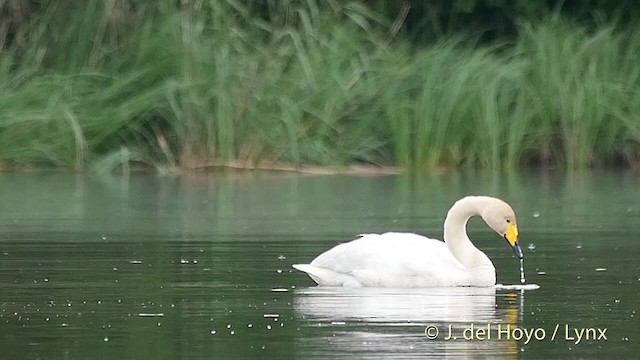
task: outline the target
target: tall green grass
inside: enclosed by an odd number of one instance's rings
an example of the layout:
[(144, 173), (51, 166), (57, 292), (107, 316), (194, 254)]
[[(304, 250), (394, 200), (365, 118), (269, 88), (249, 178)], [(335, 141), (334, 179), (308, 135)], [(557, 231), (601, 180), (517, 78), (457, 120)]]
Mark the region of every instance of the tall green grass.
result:
[(68, 17), (69, 5), (51, 1), (44, 12), (36, 14), (0, 51), (0, 164), (4, 166), (60, 166), (80, 170), (90, 167), (102, 172), (143, 162), (162, 171), (213, 165), (271, 163), (338, 166), (359, 163), (393, 165), (420, 170), (466, 166), (499, 169), (541, 164), (573, 168), (619, 164), (637, 166), (640, 161), (640, 30), (610, 24), (591, 29), (555, 16), (540, 24), (523, 24), (518, 37), (506, 43), (480, 44), (468, 35), (446, 36), (419, 48), (403, 39), (394, 25), (355, 2), (267, 1), (263, 10), (231, 0), (183, 2), (181, 8), (165, 3), (89, 0), (74, 6), (74, 16)]
[(412, 60), (402, 66), (401, 78), (385, 97), (383, 114), (389, 121), (394, 140), (396, 161), (402, 165), (431, 169), (440, 166), (468, 165), (486, 168), (510, 168), (531, 164), (548, 164), (572, 168), (637, 162), (637, 157), (629, 147), (632, 143), (637, 150), (638, 137), (635, 124), (639, 124), (640, 61), (637, 55), (640, 45), (640, 31), (626, 32), (609, 25), (591, 31), (559, 19), (552, 19), (536, 26), (529, 24), (523, 26), (520, 37), (512, 44), (493, 47), (470, 47), (459, 39), (449, 39), (406, 57)]
[[(611, 26), (604, 26), (590, 33), (584, 29), (554, 21), (543, 27), (534, 28), (530, 26), (524, 28), (521, 42), (518, 49), (531, 63), (526, 76), (536, 90), (537, 95), (534, 99), (539, 110), (534, 120), (535, 128), (542, 132), (539, 136), (545, 147), (551, 150), (554, 157), (568, 167), (579, 167), (610, 162), (623, 154), (623, 147), (630, 141), (637, 142), (638, 138), (629, 136), (630, 125), (640, 123), (640, 116), (637, 112), (639, 100), (638, 95), (640, 83), (640, 62), (637, 54), (640, 49), (640, 32), (631, 28), (628, 34)], [(542, 152), (540, 156), (551, 156)]]

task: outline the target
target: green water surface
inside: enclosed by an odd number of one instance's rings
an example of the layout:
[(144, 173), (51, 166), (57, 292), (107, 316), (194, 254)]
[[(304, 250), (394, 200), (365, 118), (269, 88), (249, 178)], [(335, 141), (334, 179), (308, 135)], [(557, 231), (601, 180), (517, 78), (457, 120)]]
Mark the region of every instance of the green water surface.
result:
[[(530, 172), (513, 175), (474, 173), (419, 177), (401, 176), (312, 176), (284, 173), (252, 172), (217, 172), (165, 177), (146, 174), (100, 179), (87, 175), (32, 173), (0, 175), (0, 359), (209, 359), (444, 358), (635, 358), (640, 351), (640, 262), (640, 176), (624, 172), (591, 172), (571, 175)], [(517, 214), (528, 282), (539, 284), (541, 289), (525, 292), (487, 289), (336, 289), (315, 287), (309, 278), (291, 268), (291, 264), (309, 261), (324, 250), (365, 232), (410, 231), (441, 239), (443, 217), (454, 200), (469, 194), (494, 195), (509, 201)], [(495, 261), (499, 284), (518, 284), (520, 266), (505, 242), (477, 219), (469, 223), (470, 238)], [(584, 335), (579, 342), (575, 330)]]

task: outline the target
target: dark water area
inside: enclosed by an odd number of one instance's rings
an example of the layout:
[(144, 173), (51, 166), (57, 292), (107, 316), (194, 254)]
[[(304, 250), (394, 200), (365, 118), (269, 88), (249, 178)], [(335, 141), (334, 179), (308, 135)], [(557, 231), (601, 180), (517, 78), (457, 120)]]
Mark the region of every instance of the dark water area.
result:
[[(436, 176), (309, 176), (289, 173), (245, 172), (192, 173), (169, 178), (146, 174), (101, 179), (86, 175), (38, 173), (2, 174), (0, 180), (0, 346), (3, 359), (77, 359), (152, 358), (157, 359), (262, 358), (511, 358), (515, 359), (632, 357), (640, 352), (640, 329), (637, 325), (640, 308), (640, 178), (636, 173), (595, 171), (576, 174), (522, 172), (517, 174), (470, 173)], [(517, 213), (527, 281), (541, 286), (539, 290), (527, 291), (464, 288), (446, 289), (340, 289), (316, 287), (306, 275), (292, 269), (291, 264), (309, 261), (322, 251), (364, 232), (410, 231), (441, 239), (443, 218), (453, 201), (470, 194), (493, 195), (508, 201)], [(478, 220), (469, 221), (469, 236), (494, 262), (500, 284), (519, 284), (519, 263), (504, 241)]]

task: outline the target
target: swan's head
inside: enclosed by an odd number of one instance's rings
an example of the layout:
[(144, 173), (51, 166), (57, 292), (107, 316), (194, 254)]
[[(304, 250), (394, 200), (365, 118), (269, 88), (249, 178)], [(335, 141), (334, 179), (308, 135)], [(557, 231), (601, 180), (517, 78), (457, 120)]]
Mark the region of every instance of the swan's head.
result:
[(513, 250), (515, 254), (519, 259), (523, 259), (523, 254), (518, 242), (518, 231), (516, 217), (512, 208), (506, 203), (498, 199), (494, 199), (491, 204), (485, 208), (481, 215), (483, 219), (488, 225), (492, 229), (506, 240), (508, 244)]

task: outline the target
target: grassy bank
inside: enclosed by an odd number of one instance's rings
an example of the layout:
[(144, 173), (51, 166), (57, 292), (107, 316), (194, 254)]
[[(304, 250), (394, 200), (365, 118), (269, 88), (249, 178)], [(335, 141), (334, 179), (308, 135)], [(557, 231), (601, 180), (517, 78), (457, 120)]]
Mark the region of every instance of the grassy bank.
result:
[(4, 44), (0, 57), (0, 163), (4, 166), (57, 166), (104, 171), (138, 162), (159, 168), (188, 168), (216, 164), (286, 163), (315, 165), (386, 164), (421, 170), (451, 167), (511, 168), (536, 164), (547, 164), (570, 168), (624, 164), (630, 166), (640, 165), (640, 30), (635, 27), (619, 28), (612, 24), (589, 30), (565, 19), (550, 19), (537, 25), (523, 24), (517, 38), (489, 45), (476, 43), (471, 35), (450, 36), (421, 47), (398, 38), (395, 25), (352, 3), (336, 2), (326, 9), (318, 9), (310, 2), (283, 13), (283, 18), (265, 22), (234, 2), (207, 1), (177, 11), (171, 7), (122, 7), (123, 2), (88, 0), (68, 17), (68, 6), (55, 1)]

